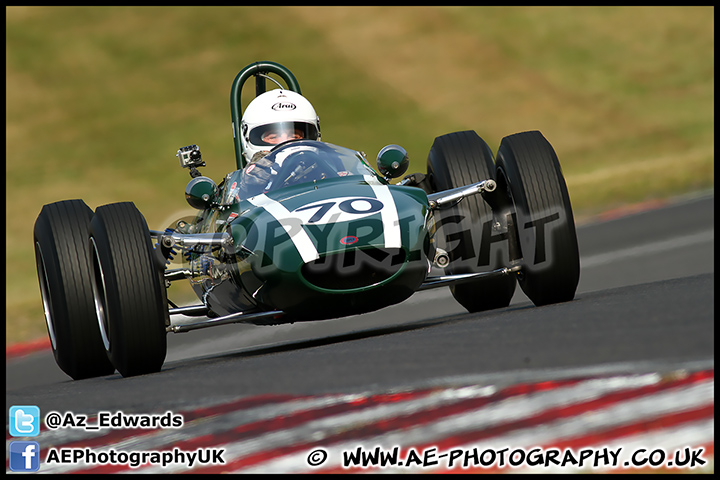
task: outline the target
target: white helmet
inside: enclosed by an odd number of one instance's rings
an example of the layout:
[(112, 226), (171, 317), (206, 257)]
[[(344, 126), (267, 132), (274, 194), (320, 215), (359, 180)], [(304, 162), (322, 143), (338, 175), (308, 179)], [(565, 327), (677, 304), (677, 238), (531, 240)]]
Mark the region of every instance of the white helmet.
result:
[(320, 134), (319, 119), (311, 103), (301, 95), (293, 91), (281, 89), (274, 89), (257, 96), (247, 107), (242, 117), (241, 126), (241, 141), (244, 156), (249, 163), (257, 152), (270, 150), (273, 146), (284, 141), (297, 138), (320, 140)]

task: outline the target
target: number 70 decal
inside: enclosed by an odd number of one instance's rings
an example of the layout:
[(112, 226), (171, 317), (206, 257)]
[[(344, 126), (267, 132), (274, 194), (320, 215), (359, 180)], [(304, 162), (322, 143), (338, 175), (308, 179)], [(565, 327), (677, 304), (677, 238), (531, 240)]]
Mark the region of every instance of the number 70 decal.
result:
[(317, 202), (297, 208), (293, 212), (296, 216), (300, 218), (304, 224), (315, 224), (319, 225), (331, 222), (341, 222), (359, 219), (381, 211), (384, 207), (383, 203), (378, 199), (369, 197), (346, 197)]

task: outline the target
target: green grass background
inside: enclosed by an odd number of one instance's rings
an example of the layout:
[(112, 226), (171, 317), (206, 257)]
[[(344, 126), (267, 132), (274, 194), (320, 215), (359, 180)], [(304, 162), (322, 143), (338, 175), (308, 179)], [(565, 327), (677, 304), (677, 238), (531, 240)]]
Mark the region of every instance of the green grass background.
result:
[(179, 147), (197, 142), (208, 165), (202, 172), (218, 181), (235, 166), (229, 102), (231, 81), (242, 67), (256, 60), (276, 61), (290, 68), (321, 117), (323, 140), (364, 151), (371, 160), (384, 145), (397, 142), (409, 151), (412, 171), (422, 171), (434, 136), (474, 128), (495, 150), (505, 135), (538, 128), (549, 139), (560, 157), (577, 219), (621, 205), (714, 188), (714, 8), (704, 7), (6, 7), (6, 343), (44, 337), (45, 327), (35, 270), (31, 228), (43, 204), (80, 197), (93, 209), (105, 203), (133, 200), (154, 229), (188, 212), (183, 193), (189, 177), (174, 155)]

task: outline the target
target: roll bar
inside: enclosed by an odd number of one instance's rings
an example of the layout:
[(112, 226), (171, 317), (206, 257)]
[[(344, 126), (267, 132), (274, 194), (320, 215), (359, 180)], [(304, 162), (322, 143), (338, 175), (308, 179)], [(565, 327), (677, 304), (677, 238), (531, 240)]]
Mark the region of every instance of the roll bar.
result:
[(301, 95), (300, 87), (295, 77), (289, 69), (277, 63), (268, 61), (261, 61), (252, 63), (242, 69), (237, 75), (232, 83), (231, 94), (231, 110), (233, 134), (235, 149), (237, 169), (243, 169), (246, 163), (242, 154), (243, 150), (241, 140), (241, 133), (240, 129), (242, 117), (241, 97), (242, 89), (245, 83), (251, 76), (255, 76), (256, 96), (260, 95), (266, 91), (266, 79), (271, 72), (277, 75), (286, 83), (288, 89)]

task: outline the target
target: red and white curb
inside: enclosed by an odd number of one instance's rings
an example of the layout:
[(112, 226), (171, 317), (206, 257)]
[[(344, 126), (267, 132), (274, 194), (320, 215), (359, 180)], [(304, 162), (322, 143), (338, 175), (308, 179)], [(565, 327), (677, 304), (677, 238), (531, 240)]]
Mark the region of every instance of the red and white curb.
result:
[(51, 343), (49, 337), (43, 337), (38, 339), (26, 342), (17, 343), (6, 347), (6, 360), (13, 359), (39, 352), (46, 351), (51, 349)]
[[(648, 373), (586, 376), (505, 386), (470, 384), (451, 385), (351, 394), (331, 394), (314, 396), (263, 395), (240, 398), (234, 401), (173, 412), (184, 417), (181, 428), (131, 428), (90, 430), (81, 428), (49, 429), (43, 424), (39, 435), (31, 439), (40, 445), (41, 473), (104, 473), (127, 472), (150, 473), (254, 473), (447, 472), (537, 471), (543, 473), (637, 469), (630, 464), (631, 454), (644, 451), (642, 458), (657, 450), (668, 455), (659, 467), (672, 472), (685, 471), (671, 463), (673, 451), (693, 449), (706, 462), (693, 472), (714, 470), (714, 368), (691, 372), (680, 370), (670, 374)], [(614, 463), (586, 464), (510, 465), (508, 461), (477, 464), (478, 452), (540, 452), (559, 449), (561, 455), (594, 448), (599, 454), (611, 449), (619, 454)], [(346, 466), (348, 453), (363, 450), (366, 454), (379, 450), (400, 452), (394, 462)], [(216, 452), (214, 459), (208, 452), (204, 460), (222, 460), (214, 463), (198, 461), (188, 469), (188, 453), (201, 450)], [(410, 453), (427, 456), (429, 451), (433, 461), (409, 463)], [(141, 458), (139, 452), (150, 452), (147, 463), (132, 466), (129, 460)], [(151, 463), (164, 453), (169, 459), (173, 451), (177, 462)], [(470, 464), (462, 466), (461, 450)], [(457, 457), (450, 463), (450, 452), (457, 452)], [(88, 417), (87, 424), (93, 424), (98, 418)], [(6, 443), (16, 440), (7, 434)], [(69, 452), (62, 462), (62, 452)]]

